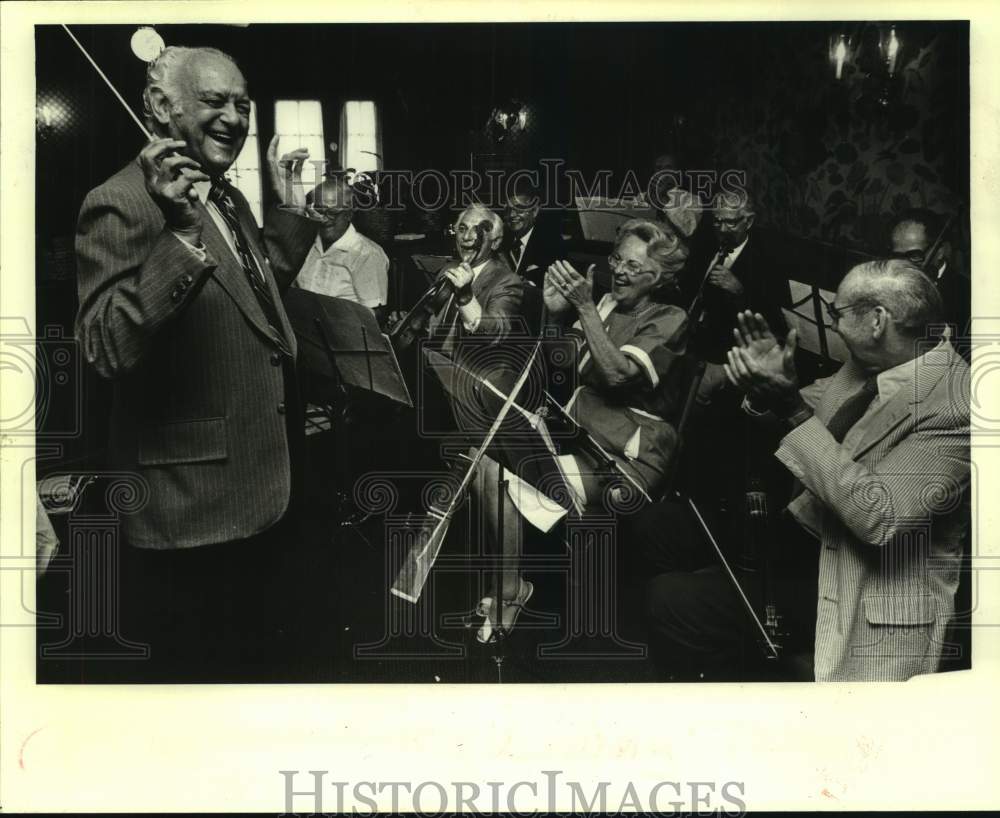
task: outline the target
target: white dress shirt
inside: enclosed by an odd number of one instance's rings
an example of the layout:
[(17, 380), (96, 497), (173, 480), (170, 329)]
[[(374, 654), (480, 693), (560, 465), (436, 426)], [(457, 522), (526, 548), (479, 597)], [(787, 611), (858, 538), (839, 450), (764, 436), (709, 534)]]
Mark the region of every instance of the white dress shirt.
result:
[(514, 237), (515, 241), (519, 241), (521, 250), (514, 262), (514, 272), (518, 272), (534, 227), (533, 225), (527, 232), (518, 239), (518, 237)]

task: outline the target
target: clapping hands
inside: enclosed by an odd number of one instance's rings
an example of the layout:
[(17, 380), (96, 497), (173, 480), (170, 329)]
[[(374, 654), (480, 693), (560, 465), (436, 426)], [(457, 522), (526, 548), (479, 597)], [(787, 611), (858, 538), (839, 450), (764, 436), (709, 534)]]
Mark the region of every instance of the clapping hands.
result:
[(556, 261), (548, 268), (543, 285), (543, 298), (549, 311), (553, 313), (563, 312), (571, 306), (577, 310), (593, 302), (593, 280), (595, 265), (590, 265), (585, 276), (581, 275), (568, 261)]
[(770, 405), (785, 403), (796, 398), (798, 387), (798, 380), (793, 356), (797, 346), (797, 334), (795, 329), (790, 331), (783, 346), (772, 332), (763, 316), (745, 310), (737, 315), (737, 327), (732, 331), (736, 345), (727, 353), (727, 362), (724, 366), (726, 376), (734, 386)]

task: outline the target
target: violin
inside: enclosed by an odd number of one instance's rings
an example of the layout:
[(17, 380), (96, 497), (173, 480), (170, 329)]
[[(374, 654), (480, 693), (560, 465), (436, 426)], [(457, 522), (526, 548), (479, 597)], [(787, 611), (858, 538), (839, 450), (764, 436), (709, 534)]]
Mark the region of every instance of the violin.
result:
[[(389, 333), (390, 340), (398, 352), (410, 348), (416, 339), (422, 336), (432, 317), (440, 311), (454, 294), (454, 287), (449, 279), (442, 274), (418, 300)], [(490, 222), (482, 221), (476, 227), (476, 239), (472, 249), (474, 258), (479, 253), (491, 227)]]
[(394, 348), (399, 351), (409, 348), (417, 338), (422, 336), (431, 318), (442, 309), (454, 293), (453, 283), (447, 277), (441, 276), (429, 289), (422, 294), (415, 304), (390, 332), (389, 336)]

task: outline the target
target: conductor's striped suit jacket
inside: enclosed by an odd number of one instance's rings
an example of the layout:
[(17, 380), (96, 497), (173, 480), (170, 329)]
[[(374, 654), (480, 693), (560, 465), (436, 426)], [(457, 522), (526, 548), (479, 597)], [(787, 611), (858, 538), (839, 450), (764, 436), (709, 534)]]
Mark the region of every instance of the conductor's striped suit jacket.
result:
[[(164, 217), (146, 190), (137, 159), (88, 194), (79, 214), (76, 241), (79, 303), (75, 330), (87, 362), (102, 376), (114, 382), (109, 459), (112, 468), (136, 472), (149, 496), (135, 498), (136, 512), (123, 516), (123, 534), (131, 545), (159, 549), (184, 548), (246, 538), (267, 528), (281, 518), (289, 502), (291, 475), (285, 417), (285, 364), (267, 330), (267, 321), (239, 262), (202, 203), (204, 261), (165, 227)], [(293, 354), (296, 342), (281, 304), (280, 293), (295, 277), (316, 234), (314, 222), (278, 209), (268, 213), (262, 239), (245, 198), (236, 191), (236, 205), (243, 230), (263, 271)]]
[(812, 520), (821, 540), (814, 670), (817, 681), (858, 680), (903, 680), (920, 673), (935, 672), (940, 661), (946, 625), (953, 615), (964, 539), (968, 526), (970, 388), (969, 368), (946, 340), (914, 360), (905, 384), (889, 399), (872, 407), (840, 445), (824, 426), (844, 401), (859, 390), (866, 374), (853, 362), (846, 363), (836, 374), (801, 391), (816, 414), (785, 437), (775, 454), (807, 488), (788, 508), (799, 520)]

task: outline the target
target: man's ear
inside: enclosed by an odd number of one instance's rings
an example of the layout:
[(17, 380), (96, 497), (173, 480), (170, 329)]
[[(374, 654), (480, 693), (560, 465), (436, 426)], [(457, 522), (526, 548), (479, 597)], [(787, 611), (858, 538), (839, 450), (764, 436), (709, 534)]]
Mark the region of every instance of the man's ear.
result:
[(171, 119), (172, 104), (167, 96), (159, 86), (153, 86), (145, 91), (148, 104), (148, 108), (154, 120), (161, 125), (167, 126)]
[(876, 306), (872, 311), (873, 318), (872, 329), (872, 336), (875, 341), (884, 336), (888, 328), (889, 321), (891, 320), (888, 312), (883, 306)]
[(755, 220), (755, 214), (749, 214), (747, 217), (747, 222), (746, 229), (749, 230), (752, 228)]

